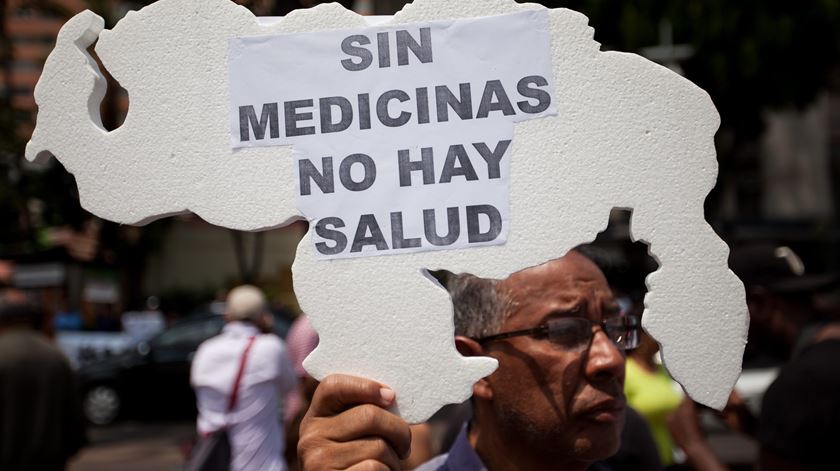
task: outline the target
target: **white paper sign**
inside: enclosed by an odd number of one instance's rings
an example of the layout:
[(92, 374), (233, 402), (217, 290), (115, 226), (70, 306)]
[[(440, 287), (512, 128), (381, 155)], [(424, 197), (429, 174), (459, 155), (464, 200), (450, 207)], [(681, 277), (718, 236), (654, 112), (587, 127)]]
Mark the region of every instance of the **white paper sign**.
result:
[(537, 10), (490, 17), (284, 35), (237, 38), (230, 40), (229, 66), (231, 139), (233, 148), (284, 145), (295, 146), (298, 207), (313, 224), (315, 250), (319, 258), (340, 258), (503, 244), (507, 238), (509, 219), (509, 172), (514, 122), (556, 114), (549, 47), (550, 41), (547, 11)]

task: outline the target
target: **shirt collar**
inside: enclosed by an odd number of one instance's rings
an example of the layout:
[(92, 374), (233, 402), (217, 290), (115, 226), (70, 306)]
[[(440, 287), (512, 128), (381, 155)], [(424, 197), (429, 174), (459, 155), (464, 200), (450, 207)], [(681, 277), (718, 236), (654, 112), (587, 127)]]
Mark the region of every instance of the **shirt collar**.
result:
[(235, 336), (255, 336), (260, 334), (259, 330), (256, 326), (252, 324), (239, 321), (233, 321), (226, 323), (222, 331), (222, 332), (226, 334), (231, 334)]
[[(488, 471), (486, 467), (471, 445), (468, 438), (468, 431), (469, 421), (462, 426), (459, 434), (452, 446), (445, 461), (437, 471)], [(603, 462), (596, 462), (589, 467), (587, 471), (610, 471), (613, 469), (609, 465)]]
[(440, 469), (442, 471), (487, 471), (486, 467), (482, 462), (470, 443), (468, 437), (468, 427), (469, 423), (465, 423), (462, 427), (460, 432), (449, 452), (446, 461)]

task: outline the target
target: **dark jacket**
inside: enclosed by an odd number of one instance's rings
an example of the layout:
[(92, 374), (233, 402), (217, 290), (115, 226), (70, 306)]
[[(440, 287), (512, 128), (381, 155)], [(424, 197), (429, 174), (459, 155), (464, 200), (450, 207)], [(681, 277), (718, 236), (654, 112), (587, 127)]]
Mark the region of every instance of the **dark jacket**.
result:
[(41, 334), (25, 328), (11, 328), (0, 332), (0, 469), (5, 471), (52, 470), (63, 470), (68, 458), (75, 454), (86, 442), (85, 427), (78, 391), (73, 372), (65, 356)]

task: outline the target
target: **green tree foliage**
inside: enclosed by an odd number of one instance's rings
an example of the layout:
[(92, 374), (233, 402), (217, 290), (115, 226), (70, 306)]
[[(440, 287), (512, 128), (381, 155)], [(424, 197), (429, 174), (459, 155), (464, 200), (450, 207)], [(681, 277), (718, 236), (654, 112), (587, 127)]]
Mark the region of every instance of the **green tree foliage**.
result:
[(595, 38), (606, 48), (633, 52), (659, 43), (659, 24), (662, 19), (668, 19), (673, 26), (674, 42), (692, 44), (694, 55), (682, 64), (686, 77), (708, 91), (722, 115), (724, 126), (737, 128), (738, 132), (754, 136), (762, 130), (761, 113), (768, 108), (790, 106), (800, 107), (811, 103), (818, 92), (828, 85), (830, 75), (840, 62), (840, 0), (785, 1), (777, 0), (742, 0), (737, 2), (722, 0), (645, 0), (630, 2), (602, 0), (570, 0), (558, 3), (586, 14), (595, 30)]
[(642, 48), (660, 44), (659, 26), (664, 19), (672, 25), (674, 43), (691, 45), (693, 55), (680, 63), (685, 76), (709, 93), (721, 116), (721, 127), (716, 137), (719, 165), (719, 184), (706, 201), (707, 216), (712, 220), (722, 218), (722, 188), (734, 188), (737, 196), (737, 212), (739, 219), (762, 218), (761, 193), (770, 189), (761, 188), (761, 154), (758, 140), (764, 129), (764, 117), (767, 110), (807, 106), (826, 88), (838, 88), (840, 71), (840, 0), (785, 1), (781, 0), (640, 0), (636, 1), (600, 0), (541, 1), (549, 7), (567, 7), (586, 14), (603, 49), (639, 52)]

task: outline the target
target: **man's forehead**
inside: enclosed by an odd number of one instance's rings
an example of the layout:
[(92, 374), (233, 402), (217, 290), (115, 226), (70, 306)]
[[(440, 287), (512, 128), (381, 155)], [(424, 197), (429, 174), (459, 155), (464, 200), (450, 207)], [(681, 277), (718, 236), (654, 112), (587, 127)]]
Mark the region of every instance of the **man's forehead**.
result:
[(604, 276), (598, 267), (586, 257), (575, 252), (571, 252), (562, 258), (520, 271), (501, 281), (498, 287), (517, 312), (523, 309), (541, 311), (572, 308), (585, 304), (607, 308), (615, 303), (613, 296)]
[(552, 260), (537, 266), (527, 268), (513, 274), (500, 282), (504, 287), (512, 289), (526, 289), (530, 287), (538, 287), (547, 285), (558, 286), (564, 286), (570, 288), (589, 286), (594, 289), (599, 288), (609, 289), (606, 280), (600, 269), (588, 258), (573, 251), (560, 258)]

